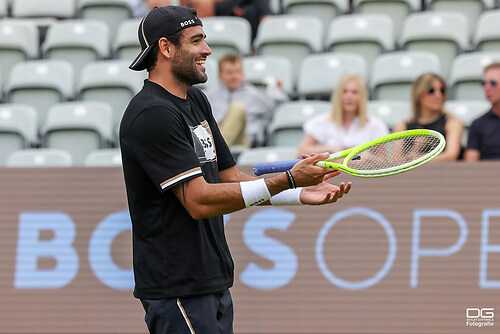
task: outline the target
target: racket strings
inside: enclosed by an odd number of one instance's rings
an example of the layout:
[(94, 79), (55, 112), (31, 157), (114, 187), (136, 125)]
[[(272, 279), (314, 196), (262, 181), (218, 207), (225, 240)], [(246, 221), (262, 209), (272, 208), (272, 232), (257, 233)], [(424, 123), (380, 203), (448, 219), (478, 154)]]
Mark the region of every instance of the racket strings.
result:
[(383, 170), (401, 166), (429, 155), (438, 148), (440, 142), (439, 138), (431, 136), (405, 136), (394, 140), (386, 141), (370, 147), (359, 153), (347, 162), (347, 167), (358, 170)]

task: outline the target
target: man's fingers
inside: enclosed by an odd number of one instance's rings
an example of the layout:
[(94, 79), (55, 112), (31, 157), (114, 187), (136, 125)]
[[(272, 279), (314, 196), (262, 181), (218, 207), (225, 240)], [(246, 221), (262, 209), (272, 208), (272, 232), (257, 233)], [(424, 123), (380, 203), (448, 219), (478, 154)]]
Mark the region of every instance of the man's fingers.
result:
[(307, 163), (311, 164), (315, 164), (317, 162), (324, 160), (328, 158), (329, 154), (328, 152), (323, 152), (325, 153), (317, 154), (310, 154), (312, 155), (305, 159), (304, 159)]
[(325, 153), (318, 154), (314, 156), (310, 157), (312, 158), (314, 163), (324, 160), (328, 158), (330, 154), (327, 152), (323, 152)]
[(341, 198), (343, 196), (345, 188), (345, 184), (346, 183), (342, 182), (339, 187), (339, 198)]
[(339, 175), (340, 173), (341, 175), (341, 171), (335, 170), (337, 171), (331, 172), (325, 175), (324, 180), (325, 181), (329, 180), (329, 179)]
[(336, 202), (339, 198), (340, 194), (340, 192), (341, 191), (337, 190), (332, 194), (335, 195), (331, 198), (330, 203)]

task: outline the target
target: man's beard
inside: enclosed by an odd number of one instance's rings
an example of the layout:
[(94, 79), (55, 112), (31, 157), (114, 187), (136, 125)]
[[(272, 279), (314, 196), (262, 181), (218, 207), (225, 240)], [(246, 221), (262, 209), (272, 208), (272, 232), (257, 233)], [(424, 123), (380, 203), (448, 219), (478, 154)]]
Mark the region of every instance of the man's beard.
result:
[(177, 80), (181, 83), (191, 86), (200, 83), (205, 83), (208, 79), (206, 74), (196, 69), (197, 65), (193, 61), (192, 57), (187, 57), (187, 54), (180, 49), (175, 55), (172, 64), (172, 72)]

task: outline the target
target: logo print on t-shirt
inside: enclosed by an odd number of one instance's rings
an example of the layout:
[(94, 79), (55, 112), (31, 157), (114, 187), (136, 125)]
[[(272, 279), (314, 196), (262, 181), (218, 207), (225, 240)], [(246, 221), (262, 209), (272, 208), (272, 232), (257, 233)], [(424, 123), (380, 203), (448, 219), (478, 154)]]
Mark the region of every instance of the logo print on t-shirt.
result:
[(216, 153), (214, 140), (208, 123), (207, 121), (203, 121), (199, 126), (190, 127), (192, 133), (194, 146), (195, 151), (201, 164), (214, 161), (216, 160)]

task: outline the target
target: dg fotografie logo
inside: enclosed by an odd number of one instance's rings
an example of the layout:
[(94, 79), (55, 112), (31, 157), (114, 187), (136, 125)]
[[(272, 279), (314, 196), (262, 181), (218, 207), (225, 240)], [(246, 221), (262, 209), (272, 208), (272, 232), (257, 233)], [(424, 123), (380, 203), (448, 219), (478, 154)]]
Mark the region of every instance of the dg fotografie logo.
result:
[(494, 308), (490, 307), (484, 308), (466, 308), (466, 326), (471, 327), (494, 327)]

